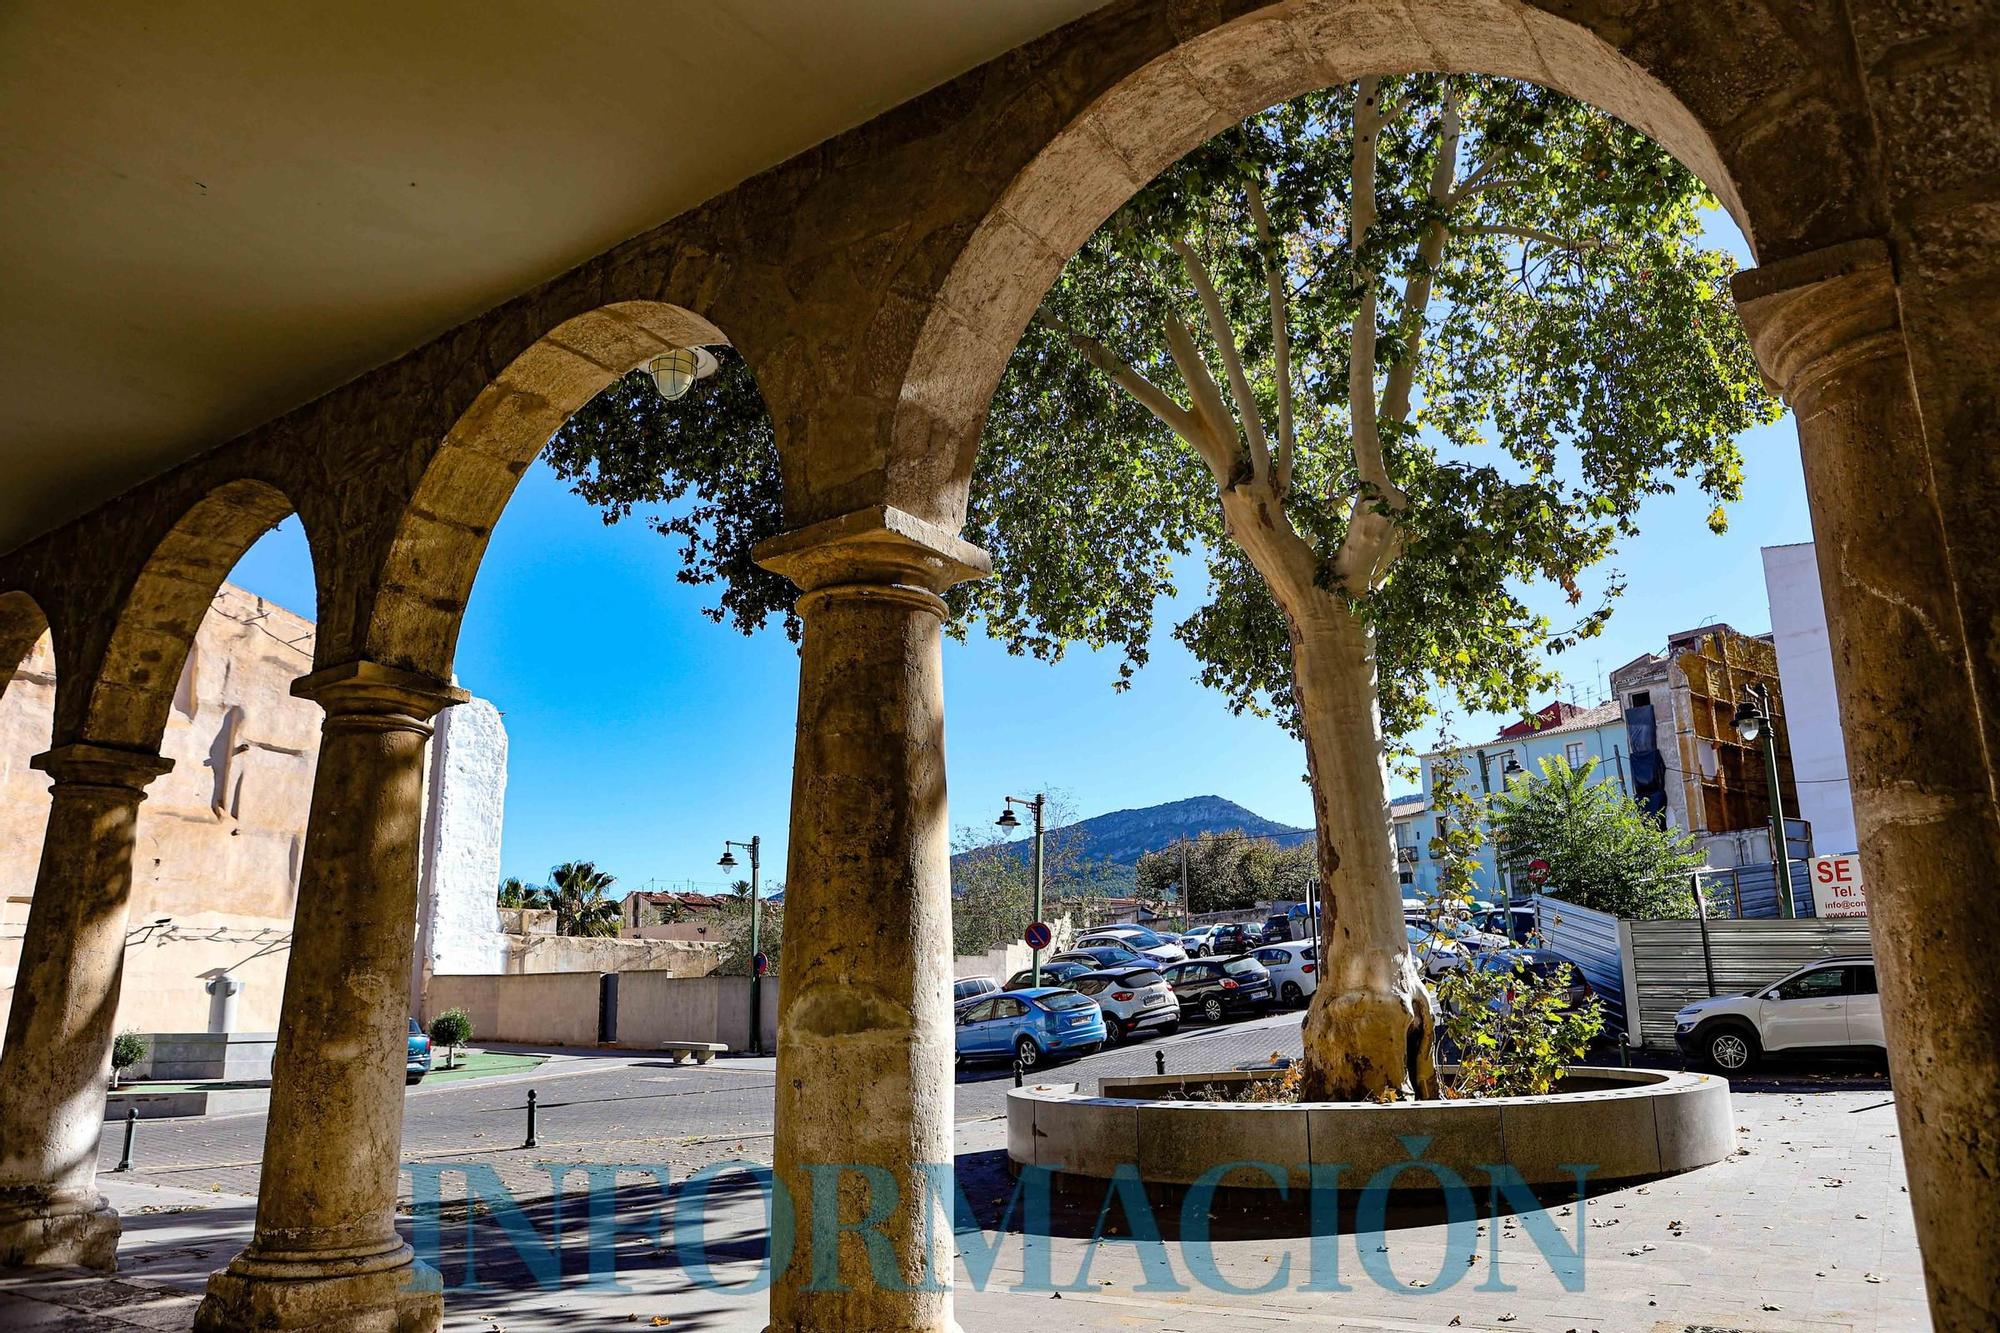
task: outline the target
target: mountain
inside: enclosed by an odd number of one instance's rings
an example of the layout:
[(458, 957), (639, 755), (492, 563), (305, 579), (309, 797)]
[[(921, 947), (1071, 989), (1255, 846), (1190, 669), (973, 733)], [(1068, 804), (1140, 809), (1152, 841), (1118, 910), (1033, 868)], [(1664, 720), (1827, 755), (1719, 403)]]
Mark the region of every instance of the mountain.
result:
[[(1098, 886), (1101, 891), (1130, 891), (1131, 871), (1144, 853), (1164, 849), (1180, 839), (1196, 837), (1204, 833), (1240, 832), (1288, 847), (1312, 840), (1312, 830), (1278, 824), (1220, 796), (1207, 795), (1136, 809), (1116, 811), (1086, 819), (1065, 827), (1082, 837), (1081, 858), (1087, 863), (1099, 863), (1105, 870)], [(1011, 842), (957, 854), (954, 865), (985, 855), (1005, 855), (1024, 861), (1031, 855), (1032, 837), (1018, 836)]]

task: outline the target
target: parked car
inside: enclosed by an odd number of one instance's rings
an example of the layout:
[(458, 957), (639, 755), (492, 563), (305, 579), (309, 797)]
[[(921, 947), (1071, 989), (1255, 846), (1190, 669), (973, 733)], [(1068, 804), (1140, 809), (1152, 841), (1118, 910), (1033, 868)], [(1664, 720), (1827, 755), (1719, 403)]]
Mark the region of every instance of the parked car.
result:
[(1765, 1054), (1801, 1052), (1885, 1051), (1885, 1040), (1873, 958), (1857, 956), (1820, 960), (1796, 970), (1773, 983), (1737, 995), (1712, 997), (1684, 1007), (1676, 1014), (1676, 1041), (1683, 1053), (1728, 1075), (1748, 1073)]
[(1016, 991), (1033, 988), (1038, 984), (1045, 986), (1068, 986), (1074, 978), (1094, 970), (1096, 964), (1072, 960), (1066, 961), (1052, 959), (1043, 961), (1040, 969), (1041, 981), (1037, 984), (1033, 968), (1023, 969), (1012, 975), (1002, 989), (1009, 991)]
[(1212, 956), (1230, 956), (1248, 953), (1261, 943), (1261, 928), (1238, 923), (1230, 923), (1214, 927), (1207, 941), (1207, 955)]
[(1478, 929), (1492, 934), (1505, 936), (1519, 943), (1526, 943), (1532, 936), (1537, 927), (1536, 910), (1531, 906), (1493, 907), (1474, 914), (1470, 920)]
[(1122, 944), (1112, 943), (1071, 949), (1054, 956), (1054, 961), (1083, 963), (1092, 970), (1124, 964), (1151, 964), (1151, 960)]
[(1187, 957), (1186, 951), (1175, 941), (1169, 940), (1143, 927), (1135, 926), (1109, 926), (1093, 930), (1079, 939), (1075, 947), (1086, 948), (1113, 945), (1131, 949), (1158, 963), (1165, 964), (1182, 961)]
[(433, 1050), (431, 1040), (417, 1020), (413, 1017), (408, 1020), (406, 1083), (412, 1085), (419, 1083), (433, 1069)]
[(960, 1008), (956, 1014), (956, 1054), (960, 1063), (984, 1060), (1010, 1060), (1030, 1069), (1060, 1055), (1087, 1054), (1100, 1048), (1107, 1038), (1101, 1010), (1093, 1000), (1067, 988), (1044, 987), (986, 996)]
[(1288, 1007), (1305, 1004), (1317, 989), (1317, 950), (1311, 942), (1287, 942), (1267, 945), (1257, 950), (1253, 956), (1268, 972), (1271, 982), (1277, 989), (1278, 1001)]
[(1288, 913), (1274, 913), (1268, 917), (1261, 931), (1261, 942), (1269, 944), (1285, 942), (1293, 940), (1293, 922)]
[(1406, 923), (1406, 936), (1410, 953), (1417, 958), (1427, 977), (1435, 979), (1451, 968), (1462, 965), (1468, 957), (1467, 951), (1454, 940), (1436, 933), (1426, 925)]
[(1506, 935), (1487, 931), (1471, 920), (1441, 922), (1435, 921), (1419, 923), (1420, 928), (1427, 928), (1436, 934), (1457, 944), (1468, 954), (1479, 954), (1497, 950), (1504, 951), (1514, 948), (1514, 942)]
[(1212, 925), (1204, 925), (1185, 932), (1178, 939), (1190, 958), (1205, 956), (1208, 942), (1216, 927)]
[(953, 990), (953, 1000), (956, 1005), (979, 996), (993, 993), (1002, 988), (992, 977), (968, 977), (955, 980)]
[(1261, 963), (1251, 956), (1192, 960), (1167, 968), (1164, 974), (1184, 1015), (1198, 1013), (1211, 1022), (1220, 1022), (1230, 1014), (1269, 1009), (1276, 997), (1270, 977)]
[(1173, 991), (1160, 970), (1146, 966), (1127, 966), (1086, 973), (1064, 984), (1093, 1000), (1103, 1012), (1108, 1036), (1113, 1039), (1128, 1039), (1146, 1028), (1154, 1028), (1164, 1035), (1178, 1031), (1182, 1015)]
[[(1485, 971), (1510, 972), (1521, 969), (1543, 978), (1551, 977), (1563, 967), (1569, 967), (1570, 973), (1568, 1007), (1581, 1008), (1595, 996), (1594, 989), (1575, 963), (1550, 950), (1525, 948), (1490, 950), (1472, 958), (1470, 965)], [(1512, 987), (1507, 992), (1489, 1003), (1496, 1012), (1506, 1013), (1512, 1002)]]

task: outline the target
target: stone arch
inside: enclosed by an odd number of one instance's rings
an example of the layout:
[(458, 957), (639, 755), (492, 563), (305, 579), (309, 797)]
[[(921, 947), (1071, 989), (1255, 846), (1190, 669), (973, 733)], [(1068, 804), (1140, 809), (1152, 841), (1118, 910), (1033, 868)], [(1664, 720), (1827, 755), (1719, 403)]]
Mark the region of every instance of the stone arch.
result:
[(40, 605), (31, 594), (23, 591), (0, 592), (0, 699), (4, 697), (22, 663), (42, 637), (50, 632), (50, 624)]
[(80, 703), (81, 715), (69, 738), (150, 751), (160, 743), (184, 665), (196, 633), (225, 577), (252, 544), (295, 510), (289, 498), (269, 482), (241, 478), (216, 487), (183, 514), (152, 549), (122, 599), (101, 658), (85, 680), (69, 687), (58, 678), (58, 727)]
[(678, 305), (636, 299), (604, 305), (567, 319), (543, 335), (494, 376), (446, 433), (403, 512), (387, 554), (364, 639), (364, 651), (373, 661), (448, 680), (464, 610), (488, 541), (519, 480), (542, 448), (570, 416), (615, 380), (670, 347), (729, 345), (730, 339), (704, 317)]
[[(1535, 82), (1587, 101), (1649, 134), (1712, 188), (1763, 260), (1770, 245), (1784, 252), (1869, 231), (1872, 194), (1862, 186), (1846, 112), (1813, 104), (1813, 116), (1835, 127), (1810, 142), (1795, 140), (1782, 182), (1757, 169), (1780, 160), (1767, 141), (1804, 116), (1799, 108), (1841, 75), (1818, 66), (1778, 13), (1754, 4), (1732, 8), (1729, 26), (1700, 17), (1697, 6), (1663, 6), (1654, 18), (1612, 21), (1595, 5), (1544, 5), (1543, 0), (1415, 0), (1393, 7), (1362, 0), (1224, 1), (1201, 18), (1146, 31), (1133, 11), (1122, 30), (1105, 33), (1102, 57), (1079, 56), (1043, 81), (1058, 88), (1055, 115), (1044, 104), (1016, 112), (1012, 130), (1027, 137), (1030, 150), (978, 218), (940, 281), (913, 346), (892, 421), (885, 488), (890, 504), (954, 528), (962, 519), (973, 459), (990, 397), (1036, 305), (1067, 261), (1094, 229), (1164, 167), (1229, 126), (1302, 93), (1367, 76), (1430, 70), (1484, 73)], [(1725, 88), (1715, 71), (1747, 64), (1765, 67)], [(1005, 126), (995, 126), (986, 141), (1003, 143)]]

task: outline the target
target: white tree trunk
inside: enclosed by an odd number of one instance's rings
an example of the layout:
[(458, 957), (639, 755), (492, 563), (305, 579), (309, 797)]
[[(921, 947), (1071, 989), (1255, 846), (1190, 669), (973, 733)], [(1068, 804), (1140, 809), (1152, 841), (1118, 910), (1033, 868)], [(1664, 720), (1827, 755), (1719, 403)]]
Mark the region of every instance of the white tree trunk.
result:
[(1372, 630), (1336, 591), (1318, 585), (1318, 559), (1283, 519), (1280, 507), (1264, 487), (1249, 484), (1222, 492), (1229, 531), (1263, 575), (1286, 615), (1293, 662), (1293, 695), (1305, 741), (1315, 809), (1322, 913), (1319, 984), (1305, 1021), (1303, 1097), (1308, 1100), (1355, 1100), (1438, 1095), (1431, 1047), (1435, 1024), (1433, 1001), (1407, 943), (1395, 857)]

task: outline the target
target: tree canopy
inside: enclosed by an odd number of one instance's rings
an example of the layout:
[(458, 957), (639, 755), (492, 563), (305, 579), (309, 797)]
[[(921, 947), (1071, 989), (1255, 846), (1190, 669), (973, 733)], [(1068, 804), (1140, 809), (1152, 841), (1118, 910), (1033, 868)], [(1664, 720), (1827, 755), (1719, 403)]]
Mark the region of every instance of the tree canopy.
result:
[(1537, 774), (1516, 776), (1494, 800), (1493, 823), (1503, 864), (1518, 874), (1537, 858), (1550, 863), (1545, 891), (1568, 902), (1631, 919), (1646, 920), (1688, 917), (1695, 908), (1690, 876), (1705, 863), (1688, 834), (1663, 827), (1616, 784), (1597, 780), (1595, 759), (1574, 768), (1554, 757), (1544, 757)]
[[(1504, 79), (1422, 75), (1383, 81), (1371, 112), (1352, 84), (1308, 95), (1251, 118), (1174, 164), (1103, 225), (1068, 264), (1010, 361), (985, 423), (965, 535), (994, 555), (995, 577), (953, 591), (959, 633), (976, 621), (1013, 650), (1057, 659), (1071, 642), (1119, 649), (1123, 676), (1146, 661), (1157, 610), (1191, 560), (1206, 572), (1207, 598), (1173, 628), (1233, 707), (1293, 713), (1285, 628), (1266, 585), (1223, 531), (1211, 468), (1093, 357), (1093, 344), (1182, 402), (1193, 396), (1164, 328), (1178, 322), (1210, 365), (1234, 359), (1262, 422), (1243, 422), (1245, 450), (1283, 466), (1287, 517), (1332, 570), (1356, 528), (1394, 524), (1394, 567), (1355, 599), (1376, 628), (1386, 730), (1400, 737), (1424, 722), (1438, 688), (1475, 710), (1518, 711), (1555, 679), (1554, 653), (1598, 630), (1622, 584), (1613, 574), (1592, 591), (1585, 576), (1634, 531), (1644, 498), (1690, 483), (1712, 496), (1717, 530), (1742, 483), (1734, 435), (1775, 415), (1728, 297), (1729, 256), (1702, 243), (1706, 189), (1642, 133), (1560, 93)], [(748, 559), (755, 541), (782, 531), (775, 436), (747, 367), (722, 348), (723, 370), (684, 399), (665, 404), (641, 375), (626, 377), (577, 414), (550, 444), (551, 464), (612, 522), (637, 514), (683, 546), (682, 580), (720, 587), (711, 615), (748, 631), (789, 610), (796, 590)], [(1526, 588), (1553, 583), (1576, 609), (1560, 626), (1529, 610)], [(1356, 415), (1355, 375), (1379, 389), (1378, 408)], [(1187, 251), (1199, 257), (1212, 292), (1189, 283)], [(1363, 244), (1352, 246), (1357, 208), (1369, 211)]]
[(1274, 840), (1226, 833), (1204, 833), (1139, 857), (1134, 878), (1140, 896), (1173, 903), (1178, 910), (1184, 852), (1187, 872), (1187, 912), (1202, 913), (1247, 909), (1262, 901), (1305, 899), (1317, 877), (1315, 849), (1310, 843), (1281, 848)]

